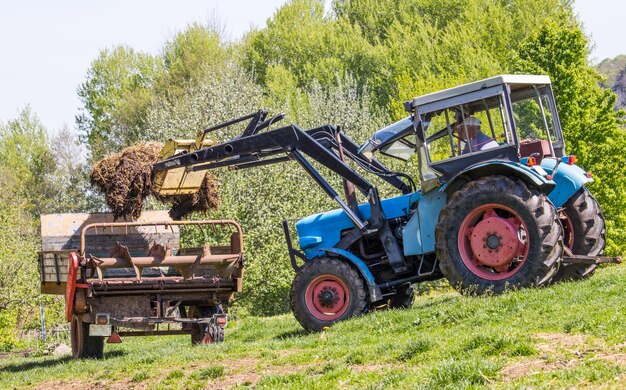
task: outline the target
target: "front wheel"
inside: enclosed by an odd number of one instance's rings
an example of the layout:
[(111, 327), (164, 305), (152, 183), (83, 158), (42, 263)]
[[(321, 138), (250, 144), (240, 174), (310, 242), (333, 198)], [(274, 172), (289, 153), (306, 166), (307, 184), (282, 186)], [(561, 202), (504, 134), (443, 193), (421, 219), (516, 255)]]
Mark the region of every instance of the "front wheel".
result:
[(368, 308), (368, 294), (362, 277), (349, 263), (336, 258), (324, 258), (308, 261), (297, 273), (291, 288), (291, 308), (297, 320), (308, 331), (318, 331), (339, 321), (365, 313)]
[(562, 230), (555, 208), (544, 195), (533, 189), (528, 188), (523, 182), (502, 176), (487, 176), (468, 183), (453, 194), (441, 213), (436, 231), (436, 247), (441, 269), (453, 287), (464, 293), (479, 294), (490, 292), (499, 293), (511, 288), (546, 285), (558, 270), (558, 260), (562, 254)]

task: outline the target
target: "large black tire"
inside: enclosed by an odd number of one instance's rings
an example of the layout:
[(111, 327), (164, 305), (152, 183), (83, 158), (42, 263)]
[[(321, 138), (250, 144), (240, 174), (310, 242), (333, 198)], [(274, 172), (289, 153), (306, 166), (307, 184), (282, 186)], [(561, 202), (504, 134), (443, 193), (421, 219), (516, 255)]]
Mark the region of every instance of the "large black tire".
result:
[(452, 286), (463, 293), (473, 294), (500, 293), (508, 289), (548, 284), (556, 273), (563, 250), (561, 225), (555, 208), (545, 195), (534, 189), (527, 187), (522, 181), (502, 176), (487, 176), (467, 183), (452, 195), (441, 213), (436, 230), (436, 248), (441, 270)]
[(96, 336), (89, 336), (89, 324), (83, 321), (82, 316), (73, 315), (70, 326), (71, 335), (70, 333), (72, 349), (72, 354), (74, 358), (81, 358), (79, 359), (87, 358), (100, 359), (103, 357), (104, 341), (104, 337)]
[(359, 272), (346, 262), (336, 258), (328, 258), (324, 257), (307, 262), (297, 273), (292, 283), (290, 298), (291, 309), (299, 323), (308, 331), (318, 331), (339, 321), (366, 313), (369, 306), (368, 293), (364, 281)]
[[(574, 255), (599, 256), (603, 254), (606, 242), (606, 233), (605, 222), (599, 204), (587, 189), (583, 187), (566, 202), (561, 212), (561, 220), (563, 225), (565, 238), (564, 243), (572, 252)], [(561, 265), (559, 270), (555, 277), (555, 281), (573, 280), (580, 279), (590, 276), (595, 270), (598, 265), (574, 264), (565, 264)]]
[(396, 294), (392, 296), (389, 300), (388, 308), (392, 309), (404, 309), (412, 307), (415, 298), (415, 294), (414, 289), (412, 284), (408, 283), (407, 284), (400, 286), (396, 289)]

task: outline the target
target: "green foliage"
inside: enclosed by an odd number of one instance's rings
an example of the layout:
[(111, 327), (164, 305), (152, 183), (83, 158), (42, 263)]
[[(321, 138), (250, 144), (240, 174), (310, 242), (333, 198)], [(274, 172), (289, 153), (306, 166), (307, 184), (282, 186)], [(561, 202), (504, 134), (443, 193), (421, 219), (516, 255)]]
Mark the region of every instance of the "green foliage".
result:
[(569, 6), (557, 0), (514, 0), (499, 2), (488, 0), (461, 1), (457, 0), (360, 0), (332, 2), (334, 15), (324, 16), (321, 2), (312, 0), (296, 0), (285, 5), (268, 21), (267, 28), (249, 33), (242, 46), (242, 62), (247, 69), (253, 72), (258, 82), (267, 87), (273, 69), (278, 65), (290, 72), (298, 86), (308, 87), (316, 80), (325, 88), (335, 83), (336, 74), (340, 78), (353, 74), (359, 88), (368, 84), (371, 99), (378, 107), (391, 110), (394, 119), (406, 115), (402, 106), (403, 101), (421, 94), (494, 75), (510, 68), (510, 61), (524, 37), (537, 31), (541, 26), (550, 21), (564, 22), (573, 19)]
[(49, 140), (45, 129), (31, 109), (27, 106), (20, 114), (18, 118), (10, 121), (5, 124), (0, 124), (0, 166), (4, 167), (12, 179), (7, 180), (14, 180), (11, 187), (2, 186), (15, 195), (28, 200), (25, 207), (32, 215), (36, 215), (39, 211), (46, 208), (48, 202), (52, 200), (49, 183), (50, 175), (56, 170), (56, 162), (48, 144)]
[(38, 295), (39, 277), (37, 263), (39, 214), (43, 213), (73, 211), (95, 206), (85, 194), (87, 185), (84, 166), (80, 161), (81, 152), (75, 144), (75, 139), (66, 127), (50, 138), (45, 129), (31, 110), (27, 106), (16, 119), (0, 125), (0, 212), (0, 317), (0, 349), (16, 348), (22, 344), (14, 337), (18, 330), (38, 329), (39, 325), (39, 303), (46, 303), (47, 326), (64, 321), (60, 318), (61, 300)]
[(160, 59), (125, 46), (118, 46), (114, 48), (102, 50), (97, 58), (92, 63), (87, 73), (86, 81), (79, 86), (78, 95), (83, 105), (82, 112), (76, 119), (84, 141), (88, 143), (92, 158), (97, 161), (112, 151), (118, 150), (138, 139), (146, 130), (144, 120), (146, 110), (152, 99), (152, 87), (161, 66)]
[(177, 99), (184, 91), (185, 87), (219, 70), (229, 60), (227, 51), (223, 46), (217, 33), (196, 23), (189, 26), (183, 31), (175, 35), (173, 39), (165, 44), (163, 58), (164, 70), (157, 81), (157, 91), (168, 94), (171, 99)]
[(576, 155), (581, 166), (593, 173), (595, 182), (589, 186), (602, 207), (604, 215), (607, 220), (608, 252), (614, 254), (621, 254), (626, 246), (626, 217), (623, 212), (626, 207), (626, 160), (623, 153), (626, 148), (626, 134), (619, 126), (620, 113), (614, 111), (615, 95), (609, 90), (601, 88), (598, 83), (601, 79), (598, 73), (588, 65), (586, 58), (588, 53), (587, 42), (581, 30), (569, 25), (560, 26), (552, 24), (545, 26), (536, 34), (525, 40), (520, 49), (517, 70), (521, 72), (548, 74), (552, 79), (568, 153)]
[(14, 312), (12, 310), (0, 309), (0, 352), (5, 352), (10, 351), (21, 345), (16, 335), (16, 329), (17, 319)]

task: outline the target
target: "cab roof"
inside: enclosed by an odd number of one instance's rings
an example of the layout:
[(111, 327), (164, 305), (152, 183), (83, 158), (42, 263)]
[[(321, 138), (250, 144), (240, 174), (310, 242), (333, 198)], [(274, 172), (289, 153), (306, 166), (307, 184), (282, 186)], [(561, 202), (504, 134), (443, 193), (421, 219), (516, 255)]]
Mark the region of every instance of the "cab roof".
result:
[(547, 85), (551, 84), (549, 76), (543, 75), (501, 75), (470, 83), (420, 96), (404, 103), (406, 111), (412, 111), (417, 107), (426, 104), (445, 99), (480, 90), (486, 88), (504, 84), (509, 84), (512, 90), (529, 85)]

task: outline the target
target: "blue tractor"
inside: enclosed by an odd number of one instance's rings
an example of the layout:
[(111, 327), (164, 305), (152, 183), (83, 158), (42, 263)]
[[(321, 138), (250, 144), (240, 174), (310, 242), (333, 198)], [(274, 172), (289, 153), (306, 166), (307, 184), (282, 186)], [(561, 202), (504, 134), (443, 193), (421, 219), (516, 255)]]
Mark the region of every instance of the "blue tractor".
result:
[[(315, 331), (347, 318), (362, 314), (374, 307), (404, 308), (412, 305), (414, 294), (412, 285), (418, 282), (446, 278), (455, 289), (468, 294), (498, 293), (514, 288), (545, 285), (552, 281), (579, 278), (590, 275), (600, 263), (620, 261), (616, 258), (601, 257), (605, 244), (605, 225), (599, 205), (584, 185), (592, 181), (591, 175), (576, 165), (576, 158), (567, 154), (549, 77), (532, 75), (503, 75), (414, 98), (406, 103), (407, 117), (378, 131), (360, 147), (336, 127), (329, 125), (305, 131), (293, 125), (260, 132), (281, 119), (282, 114), (268, 119), (264, 110), (205, 130), (202, 135), (247, 119), (251, 120), (242, 135), (220, 144), (175, 156), (155, 164), (157, 178), (172, 170), (199, 171), (226, 166), (237, 169), (295, 160), (341, 208), (298, 219), (296, 225), (298, 249), (292, 242), (288, 220), (283, 222), (291, 263), (296, 272), (291, 291), (291, 306), (296, 318), (305, 329)], [(343, 178), (345, 202), (308, 160), (314, 160)], [(357, 172), (356, 168), (377, 176), (399, 192), (398, 196), (380, 200), (377, 188)], [(376, 153), (404, 161), (413, 168), (410, 173), (393, 171), (375, 157)], [(359, 205), (357, 191), (368, 201)]]

